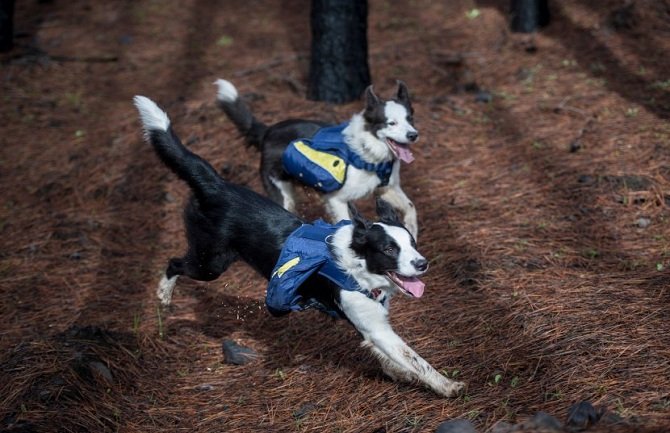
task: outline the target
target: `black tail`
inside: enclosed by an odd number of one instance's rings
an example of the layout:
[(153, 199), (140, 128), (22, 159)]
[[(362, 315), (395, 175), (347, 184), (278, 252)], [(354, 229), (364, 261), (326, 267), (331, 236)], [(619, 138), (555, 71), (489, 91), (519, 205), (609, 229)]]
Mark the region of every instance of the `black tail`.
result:
[(187, 182), (195, 195), (200, 201), (206, 202), (208, 198), (214, 195), (219, 191), (219, 187), (224, 181), (209, 163), (186, 148), (172, 129), (167, 114), (163, 111), (151, 100), (143, 96), (134, 96), (134, 103), (139, 112), (145, 134), (145, 138), (154, 148), (156, 152), (165, 165), (169, 167), (178, 177)]
[(237, 91), (233, 84), (226, 80), (219, 79), (214, 83), (218, 86), (217, 99), (218, 105), (235, 125), (240, 132), (244, 135), (248, 145), (250, 145), (260, 150), (263, 137), (268, 126), (256, 119), (247, 105), (239, 96)]

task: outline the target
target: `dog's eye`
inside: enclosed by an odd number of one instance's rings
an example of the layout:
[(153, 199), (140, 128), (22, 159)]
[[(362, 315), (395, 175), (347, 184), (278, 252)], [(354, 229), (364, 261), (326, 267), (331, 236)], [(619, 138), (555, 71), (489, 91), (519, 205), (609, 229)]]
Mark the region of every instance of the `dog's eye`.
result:
[(395, 248), (393, 247), (387, 247), (384, 249), (384, 253), (389, 255), (393, 255), (395, 252)]
[(397, 122), (393, 120), (392, 120), (387, 123), (389, 126), (393, 126), (397, 125)]

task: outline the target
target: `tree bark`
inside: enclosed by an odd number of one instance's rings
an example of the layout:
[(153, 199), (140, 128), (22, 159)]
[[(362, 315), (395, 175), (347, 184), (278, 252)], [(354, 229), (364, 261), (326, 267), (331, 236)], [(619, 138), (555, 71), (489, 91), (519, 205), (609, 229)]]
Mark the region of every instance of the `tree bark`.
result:
[(367, 0), (312, 0), (311, 19), (312, 42), (308, 94), (307, 99), (337, 103), (343, 103), (359, 99), (366, 87), (371, 84), (368, 62), (367, 33)]
[(0, 52), (10, 51), (13, 46), (13, 24), (14, 0), (0, 0)]
[(528, 33), (534, 32), (539, 28), (548, 25), (550, 20), (550, 14), (548, 4), (548, 0), (511, 0), (511, 29), (513, 32)]

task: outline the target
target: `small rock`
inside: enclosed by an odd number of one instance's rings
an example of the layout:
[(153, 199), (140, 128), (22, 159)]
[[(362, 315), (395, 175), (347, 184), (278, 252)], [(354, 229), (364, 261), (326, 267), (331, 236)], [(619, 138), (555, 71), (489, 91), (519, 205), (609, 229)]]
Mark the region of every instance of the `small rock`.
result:
[(475, 102), (484, 103), (488, 103), (492, 102), (493, 98), (493, 96), (490, 92), (483, 90), (481, 90), (476, 93), (475, 98)]
[(598, 422), (602, 415), (602, 411), (597, 410), (589, 401), (582, 401), (572, 405), (568, 411), (566, 422), (567, 427), (577, 431), (585, 430), (586, 429)]
[(293, 415), (294, 419), (299, 419), (303, 418), (309, 414), (311, 412), (318, 408), (318, 405), (314, 404), (315, 403), (308, 402), (300, 407), (299, 409), (293, 412)]
[(41, 390), (38, 395), (38, 398), (43, 401), (46, 401), (50, 399), (51, 397), (51, 392), (47, 390)]
[(97, 373), (104, 378), (107, 382), (113, 382), (113, 377), (111, 371), (102, 362), (96, 361), (92, 361), (88, 363), (90, 368), (93, 372)]
[(570, 153), (575, 153), (581, 149), (582, 147), (581, 141), (579, 140), (574, 140), (574, 141), (570, 143), (570, 145), (569, 149)]
[(562, 425), (560, 421), (551, 415), (545, 412), (541, 411), (535, 414), (530, 420), (526, 421), (526, 425), (533, 428), (543, 429), (549, 431), (554, 431), (558, 432), (562, 431)]
[(166, 192), (163, 197), (164, 201), (168, 203), (172, 203), (176, 201), (175, 197), (170, 193), (168, 192)]
[(243, 365), (254, 359), (258, 356), (256, 352), (252, 349), (239, 345), (231, 340), (224, 340), (222, 346), (223, 353), (225, 358), (225, 363), (229, 364), (238, 365)]
[(446, 421), (438, 425), (435, 433), (476, 433), (475, 427), (469, 420), (463, 419), (456, 419), (452, 420)]
[(583, 174), (585, 175), (580, 175), (577, 180), (579, 182), (577, 183), (586, 184), (591, 184), (595, 182), (596, 180), (597, 179), (593, 176)]
[(638, 218), (635, 223), (638, 227), (642, 228), (646, 228), (651, 224), (651, 220), (649, 218), (641, 217), (642, 218)]
[(82, 258), (82, 254), (79, 252), (75, 252), (71, 254), (70, 254), (69, 258), (72, 260), (81, 260)]
[(215, 387), (211, 384), (206, 383), (195, 386), (194, 390), (202, 392), (212, 391), (214, 388)]

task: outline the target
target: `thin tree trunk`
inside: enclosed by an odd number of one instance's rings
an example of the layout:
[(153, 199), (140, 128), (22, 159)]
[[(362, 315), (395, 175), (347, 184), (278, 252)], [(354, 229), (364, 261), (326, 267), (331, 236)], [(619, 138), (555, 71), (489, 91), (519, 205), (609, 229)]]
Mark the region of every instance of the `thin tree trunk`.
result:
[(367, 0), (312, 0), (311, 21), (312, 39), (308, 99), (338, 103), (342, 103), (359, 99), (365, 89), (370, 83), (370, 75), (368, 63), (367, 32)]
[(548, 4), (548, 0), (511, 0), (511, 29), (513, 32), (528, 33), (534, 32), (539, 28), (548, 25), (550, 20), (550, 14)]
[(0, 52), (10, 51), (13, 46), (13, 24), (14, 0), (0, 0)]

